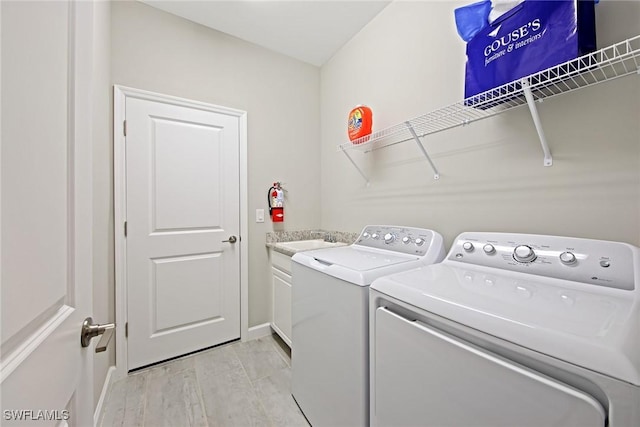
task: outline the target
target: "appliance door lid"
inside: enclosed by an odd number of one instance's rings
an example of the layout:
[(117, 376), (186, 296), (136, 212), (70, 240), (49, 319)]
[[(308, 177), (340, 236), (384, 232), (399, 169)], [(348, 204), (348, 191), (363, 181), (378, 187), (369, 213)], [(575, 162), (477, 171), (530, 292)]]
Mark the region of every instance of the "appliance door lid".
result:
[(474, 267), (466, 268), (453, 267), (443, 263), (423, 267), (385, 276), (373, 281), (371, 288), (415, 307), (544, 354), (635, 384), (640, 386), (640, 325), (637, 320), (640, 316), (640, 302), (636, 292), (489, 268)]
[(312, 257), (317, 261), (326, 265), (334, 265), (353, 270), (362, 272), (386, 267), (411, 261), (416, 261), (420, 259), (416, 256), (394, 253), (387, 251), (374, 250), (365, 248), (356, 248), (350, 246), (348, 247), (343, 247), (317, 250), (305, 252), (306, 255)]
[(524, 426), (604, 426), (606, 417), (602, 406), (592, 397), (574, 388), (444, 333), (418, 321), (406, 319), (381, 307), (375, 311), (374, 357), (372, 364), (372, 407), (373, 425), (421, 425), (426, 419), (433, 425), (454, 425), (461, 426), (484, 425), (497, 427)]

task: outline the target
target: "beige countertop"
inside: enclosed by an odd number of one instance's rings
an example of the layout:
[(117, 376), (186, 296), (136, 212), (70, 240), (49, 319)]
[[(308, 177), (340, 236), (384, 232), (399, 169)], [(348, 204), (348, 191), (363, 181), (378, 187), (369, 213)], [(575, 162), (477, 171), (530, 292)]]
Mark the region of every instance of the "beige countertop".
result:
[[(305, 250), (309, 250), (318, 249), (324, 247), (331, 247), (347, 245), (353, 243), (360, 233), (319, 230), (299, 230), (297, 231), (280, 231), (267, 233), (266, 238), (266, 246), (271, 249), (284, 254), (288, 256), (292, 256), (296, 253)], [(324, 244), (325, 238), (330, 238), (332, 243)], [(288, 245), (285, 243), (290, 243), (296, 242)]]

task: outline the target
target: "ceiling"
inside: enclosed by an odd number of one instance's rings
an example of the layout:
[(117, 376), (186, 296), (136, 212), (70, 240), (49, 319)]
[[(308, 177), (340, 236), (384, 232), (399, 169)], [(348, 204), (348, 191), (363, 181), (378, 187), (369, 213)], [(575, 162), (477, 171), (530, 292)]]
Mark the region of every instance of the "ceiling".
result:
[(388, 5), (391, 1), (373, 0), (290, 0), (286, 1), (254, 0), (139, 0), (146, 4), (269, 49), (314, 65), (321, 66), (383, 9)]

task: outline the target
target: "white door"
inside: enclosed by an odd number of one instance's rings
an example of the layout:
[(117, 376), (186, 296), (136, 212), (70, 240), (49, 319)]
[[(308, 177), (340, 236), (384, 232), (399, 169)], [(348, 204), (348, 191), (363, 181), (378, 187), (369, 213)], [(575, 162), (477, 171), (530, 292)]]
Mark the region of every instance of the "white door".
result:
[(2, 96), (1, 269), (1, 421), (1, 425), (71, 425), (84, 426), (93, 425), (93, 344), (86, 348), (80, 346), (80, 330), (84, 318), (90, 316), (92, 304), (91, 263), (91, 101), (90, 96), (93, 5), (88, 2), (19, 2), (2, 1), (0, 5), (2, 50)]
[(126, 217), (127, 223), (126, 252), (128, 309), (128, 369), (133, 369), (235, 339), (240, 338), (240, 309), (239, 174), (240, 124), (237, 116), (153, 100), (130, 97), (126, 97)]

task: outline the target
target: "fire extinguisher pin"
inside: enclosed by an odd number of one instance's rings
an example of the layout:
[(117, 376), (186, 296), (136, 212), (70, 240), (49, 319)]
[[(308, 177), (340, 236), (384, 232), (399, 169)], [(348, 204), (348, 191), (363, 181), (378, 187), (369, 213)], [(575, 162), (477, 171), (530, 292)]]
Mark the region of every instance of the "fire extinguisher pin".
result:
[(287, 192), (287, 190), (283, 187), (283, 183), (278, 181), (273, 183), (273, 188)]

